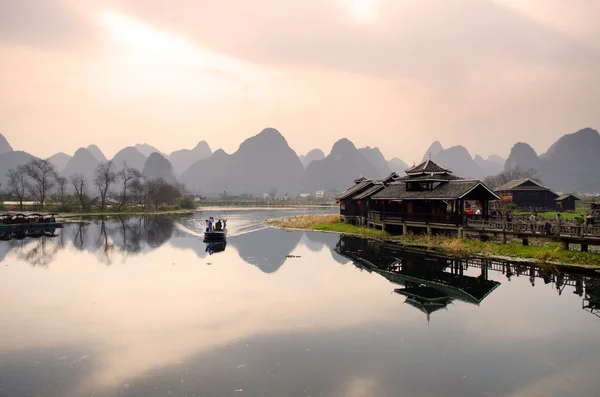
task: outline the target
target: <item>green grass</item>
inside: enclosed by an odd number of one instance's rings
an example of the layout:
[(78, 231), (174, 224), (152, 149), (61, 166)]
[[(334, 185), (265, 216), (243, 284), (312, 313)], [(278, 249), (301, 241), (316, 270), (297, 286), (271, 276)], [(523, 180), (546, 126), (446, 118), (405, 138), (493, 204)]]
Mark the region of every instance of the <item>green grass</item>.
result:
[[(564, 219), (574, 219), (578, 217), (585, 217), (586, 213), (585, 210), (579, 210), (575, 212), (563, 212), (561, 213)], [(548, 212), (538, 212), (538, 217), (548, 219), (556, 219), (558, 212), (554, 211)], [(522, 211), (516, 213), (516, 215), (527, 216), (531, 215), (531, 211)]]
[(317, 224), (319, 223), (313, 225), (313, 230), (321, 231), (336, 232), (344, 234), (351, 234), (358, 235), (370, 238), (377, 238), (381, 239), (389, 237), (388, 233), (380, 230), (361, 227), (349, 224), (342, 223), (326, 224)]
[(560, 249), (559, 244), (552, 242), (542, 242), (531, 239), (529, 246), (523, 246), (519, 239), (509, 239), (505, 245), (492, 241), (484, 242), (477, 239), (462, 239), (446, 236), (417, 234), (393, 235), (380, 230), (365, 228), (339, 222), (339, 215), (305, 215), (273, 219), (266, 222), (268, 225), (292, 229), (312, 230), (345, 234), (350, 234), (368, 238), (380, 239), (408, 246), (413, 246), (447, 253), (454, 256), (463, 258), (476, 257), (500, 257), (529, 260), (542, 264), (553, 264), (576, 265), (582, 267), (593, 267), (600, 268), (600, 254), (589, 252), (568, 251)]

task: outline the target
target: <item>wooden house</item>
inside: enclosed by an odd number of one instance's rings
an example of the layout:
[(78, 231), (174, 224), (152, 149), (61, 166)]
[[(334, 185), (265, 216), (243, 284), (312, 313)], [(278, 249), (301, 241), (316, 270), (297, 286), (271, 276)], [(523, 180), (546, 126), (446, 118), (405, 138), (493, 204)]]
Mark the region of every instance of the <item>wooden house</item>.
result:
[(573, 210), (574, 211), (576, 207), (576, 202), (580, 199), (575, 196), (571, 194), (564, 194), (554, 199), (554, 200), (556, 204), (556, 211), (560, 212), (565, 211)]
[(473, 208), (483, 217), (488, 217), (488, 201), (500, 199), (495, 193), (479, 180), (465, 179), (452, 175), (451, 171), (443, 168), (430, 159), (405, 171), (407, 175), (392, 182), (371, 197), (371, 206), (369, 214), (369, 220), (373, 225), (385, 228), (389, 225), (401, 225), (406, 226), (407, 222), (412, 226), (439, 224), (463, 225), (469, 209)]
[(499, 196), (502, 202), (515, 204), (518, 208), (523, 208), (540, 210), (555, 209), (556, 205), (555, 199), (557, 199), (558, 195), (538, 182), (529, 178), (524, 178), (511, 181), (495, 189), (495, 193)]
[(392, 173), (387, 178), (380, 180), (373, 180), (362, 177), (358, 179), (354, 180), (354, 185), (336, 197), (336, 201), (340, 208), (340, 218), (341, 222), (364, 226), (366, 226), (369, 208), (372, 206), (371, 201), (371, 197), (376, 193), (383, 189), (392, 182), (400, 178), (396, 173)]

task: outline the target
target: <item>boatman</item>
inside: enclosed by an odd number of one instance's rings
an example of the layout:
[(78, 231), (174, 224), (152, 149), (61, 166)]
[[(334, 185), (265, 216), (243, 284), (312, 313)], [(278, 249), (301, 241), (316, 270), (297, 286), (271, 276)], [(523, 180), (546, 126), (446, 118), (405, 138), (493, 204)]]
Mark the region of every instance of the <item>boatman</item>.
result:
[(211, 217), (210, 216), (207, 222), (208, 226), (208, 231), (211, 232), (213, 231), (213, 218)]

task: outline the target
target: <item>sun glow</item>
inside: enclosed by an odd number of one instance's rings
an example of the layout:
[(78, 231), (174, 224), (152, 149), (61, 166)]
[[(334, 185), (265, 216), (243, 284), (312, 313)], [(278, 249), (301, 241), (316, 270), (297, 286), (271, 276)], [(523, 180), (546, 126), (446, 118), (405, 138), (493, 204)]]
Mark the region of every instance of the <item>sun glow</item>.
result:
[(346, 7), (356, 21), (364, 23), (370, 22), (374, 21), (377, 17), (376, 11), (378, 0), (338, 0), (342, 5)]
[(108, 88), (111, 94), (119, 94), (129, 97), (159, 97), (164, 99), (205, 100), (217, 101), (243, 99), (256, 94), (253, 89), (262, 85), (266, 78), (265, 73), (250, 65), (235, 59), (214, 52), (201, 47), (182, 36), (164, 32), (150, 25), (115, 12), (106, 11), (101, 14), (99, 20), (101, 25), (107, 29), (111, 41), (118, 45), (110, 58), (102, 67), (101, 73), (112, 82)]

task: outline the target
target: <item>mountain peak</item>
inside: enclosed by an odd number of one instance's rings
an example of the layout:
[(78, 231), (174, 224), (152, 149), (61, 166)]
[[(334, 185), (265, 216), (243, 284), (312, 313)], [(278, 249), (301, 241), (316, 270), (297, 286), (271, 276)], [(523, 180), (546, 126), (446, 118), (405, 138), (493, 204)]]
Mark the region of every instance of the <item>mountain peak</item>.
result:
[(97, 161), (102, 163), (107, 161), (107, 159), (97, 145), (93, 144), (92, 144), (87, 147), (87, 149), (94, 157)]
[(429, 157), (433, 157), (442, 152), (444, 149), (440, 142), (436, 140), (430, 146), (425, 153), (423, 157), (422, 162), (426, 161)]
[(332, 154), (345, 153), (345, 152), (357, 150), (356, 146), (348, 139), (346, 138), (342, 138), (335, 143), (332, 148), (331, 153)]
[(518, 168), (522, 170), (539, 169), (539, 158), (537, 154), (533, 148), (529, 144), (522, 142), (518, 142), (512, 148), (509, 156), (506, 161), (505, 165), (505, 169), (508, 170)]
[(1, 134), (0, 135), (0, 154), (3, 154), (8, 152), (12, 152), (13, 150), (12, 146), (9, 143), (5, 137)]

